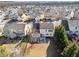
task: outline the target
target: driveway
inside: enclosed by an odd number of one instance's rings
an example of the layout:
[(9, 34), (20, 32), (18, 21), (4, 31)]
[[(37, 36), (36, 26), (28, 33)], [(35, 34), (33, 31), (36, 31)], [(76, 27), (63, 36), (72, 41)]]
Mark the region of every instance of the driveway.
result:
[(50, 41), (49, 45), (47, 49), (47, 57), (57, 57), (58, 55), (56, 45), (54, 39), (52, 39), (54, 38), (50, 39)]

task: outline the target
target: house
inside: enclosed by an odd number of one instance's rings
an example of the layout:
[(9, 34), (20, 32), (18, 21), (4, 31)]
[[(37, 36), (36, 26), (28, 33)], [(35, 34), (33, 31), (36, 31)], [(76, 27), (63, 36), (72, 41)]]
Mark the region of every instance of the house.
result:
[(0, 35), (2, 35), (2, 33), (6, 36), (10, 38), (21, 37), (25, 36), (30, 33), (32, 33), (33, 23), (31, 22), (29, 23), (25, 22), (13, 21), (13, 19), (9, 19), (5, 20), (2, 20), (0, 23)]
[(68, 20), (69, 29), (68, 34), (69, 38), (76, 41), (77, 42), (79, 42), (79, 20)]
[(10, 19), (6, 20), (1, 19), (2, 21), (0, 23), (0, 36), (3, 34), (4, 30), (3, 30), (6, 23), (10, 21)]
[(22, 21), (20, 17), (21, 16), (16, 15), (18, 14), (13, 14), (11, 17), (12, 20), (15, 21)]
[(40, 32), (40, 22), (33, 22), (33, 31), (36, 32)]
[(54, 31), (55, 27), (61, 25), (61, 20), (57, 21), (49, 22), (40, 22), (42, 21), (38, 22), (33, 22), (32, 35), (32, 41), (31, 39), (32, 42), (43, 43), (47, 43), (50, 39), (51, 38), (53, 37), (54, 33)]
[(51, 22), (43, 22), (41, 23), (40, 24), (40, 33), (43, 35), (47, 37), (53, 37), (54, 29), (54, 24)]
[(79, 20), (68, 20), (69, 29), (72, 31), (79, 31)]
[(3, 31), (4, 35), (8, 37), (13, 39), (13, 38), (17, 37), (21, 37), (25, 36), (25, 24), (20, 22), (8, 22), (10, 23), (6, 23), (3, 29)]
[(45, 15), (43, 14), (41, 15), (40, 16), (41, 21), (42, 20), (45, 19)]
[(23, 14), (21, 17), (23, 22), (32, 20), (31, 16), (29, 15)]
[(57, 21), (53, 21), (54, 27), (54, 28), (59, 26), (60, 24), (61, 26), (62, 20), (55, 20)]
[(40, 41), (40, 33), (36, 32), (33, 32), (32, 35), (31, 41), (34, 43), (39, 43)]
[(74, 17), (74, 10), (72, 10), (70, 14), (66, 16), (66, 19), (70, 19)]
[(77, 34), (78, 36), (79, 34), (79, 20), (68, 20), (69, 31), (71, 31)]
[(40, 26), (39, 22), (33, 22), (32, 35), (31, 42), (34, 43), (39, 43), (40, 41), (40, 33), (39, 29), (40, 31)]
[(53, 37), (54, 31), (54, 24), (51, 22), (41, 22), (40, 25), (40, 42), (43, 42), (41, 43), (46, 42), (49, 40), (46, 38), (50, 37), (49, 38)]
[(35, 22), (40, 22), (40, 17), (38, 16), (36, 17), (35, 18)]

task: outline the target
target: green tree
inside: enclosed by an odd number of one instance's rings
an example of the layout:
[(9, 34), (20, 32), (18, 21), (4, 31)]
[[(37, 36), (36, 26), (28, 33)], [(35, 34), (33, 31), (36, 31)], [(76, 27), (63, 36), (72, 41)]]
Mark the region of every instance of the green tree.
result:
[(65, 47), (67, 47), (67, 46), (69, 43), (67, 33), (64, 27), (65, 26), (60, 25), (60, 26), (55, 28), (55, 34), (54, 35), (56, 43), (58, 49), (62, 52)]
[(76, 50), (74, 51), (74, 55), (72, 56), (76, 57), (79, 57), (79, 46), (76, 46)]
[(0, 57), (4, 57), (9, 55), (9, 53), (7, 52), (5, 47), (1, 46), (0, 47)]
[(67, 47), (66, 46), (61, 54), (61, 55), (65, 57), (69, 57), (74, 56), (74, 52), (76, 49), (76, 47), (74, 43), (70, 43)]

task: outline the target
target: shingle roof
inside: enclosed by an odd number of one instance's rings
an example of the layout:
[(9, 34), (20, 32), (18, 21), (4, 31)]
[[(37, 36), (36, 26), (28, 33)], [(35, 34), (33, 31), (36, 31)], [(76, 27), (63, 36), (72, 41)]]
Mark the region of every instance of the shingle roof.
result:
[[(69, 29), (71, 30), (75, 30), (73, 31), (78, 30), (79, 30), (79, 20), (68, 20)], [(77, 26), (77, 30), (76, 28)]]
[(79, 20), (68, 20), (68, 24), (71, 26), (77, 26), (75, 25), (79, 26)]
[(53, 23), (49, 22), (42, 22), (44, 23), (40, 23), (40, 29), (53, 29), (54, 27)]
[(36, 32), (34, 32), (33, 34), (32, 32), (32, 37), (40, 37), (40, 33)]
[(4, 26), (4, 31), (6, 31), (10, 29), (12, 29), (18, 31), (19, 30), (24, 31), (25, 25), (25, 24), (13, 22), (14, 23), (9, 23)]

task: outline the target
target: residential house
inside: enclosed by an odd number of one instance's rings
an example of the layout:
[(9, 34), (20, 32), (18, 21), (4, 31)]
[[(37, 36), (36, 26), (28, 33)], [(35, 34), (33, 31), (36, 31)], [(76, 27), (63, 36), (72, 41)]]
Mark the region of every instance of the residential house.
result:
[(79, 20), (68, 20), (68, 24), (69, 28), (68, 34), (69, 38), (76, 41), (77, 42), (79, 42)]
[(0, 23), (0, 36), (3, 34), (4, 30), (3, 30), (6, 23), (10, 21), (10, 19), (6, 20), (1, 19), (2, 21)]
[(33, 26), (32, 31), (33, 29), (32, 34), (32, 38), (31, 39), (32, 43), (39, 43), (40, 41), (40, 26), (39, 22), (33, 22)]
[(16, 14), (13, 14), (11, 19), (14, 21), (22, 21), (22, 19), (20, 18), (21, 17)]
[(42, 21), (38, 22), (33, 22), (33, 27), (32, 31), (33, 29), (32, 34), (32, 42), (45, 43), (46, 43), (53, 37), (54, 33), (54, 31), (55, 27), (61, 25), (61, 20), (57, 21), (49, 22), (40, 22)]
[(33, 32), (32, 35), (31, 42), (34, 43), (40, 43), (40, 33), (36, 32)]
[(74, 11), (72, 10), (70, 14), (65, 17), (68, 19), (70, 19), (74, 17)]
[(79, 36), (79, 20), (68, 20), (69, 30), (70, 31), (71, 31), (78, 34)]
[(35, 22), (40, 22), (40, 17), (38, 16), (36, 17), (35, 18)]
[(26, 15), (24, 13), (21, 17), (23, 22), (32, 20), (32, 19), (30, 15)]
[(25, 36), (25, 24), (21, 22), (8, 22), (10, 23), (6, 23), (3, 29), (3, 31), (4, 35), (12, 39), (17, 37), (21, 37)]
[(6, 20), (2, 20), (0, 23), (0, 35), (2, 35), (2, 33), (6, 36), (10, 38), (21, 37), (25, 36), (30, 33), (32, 33), (33, 23), (31, 21), (30, 23), (24, 22), (20, 21), (22, 22), (17, 21), (13, 21), (13, 19), (8, 19)]
[(60, 24), (61, 26), (62, 20), (56, 20), (58, 21), (53, 21), (54, 27), (54, 28), (59, 26)]
[(49, 38), (53, 37), (54, 31), (54, 24), (51, 22), (41, 22), (40, 25), (40, 42), (45, 42), (49, 41), (45, 38), (49, 37)]

